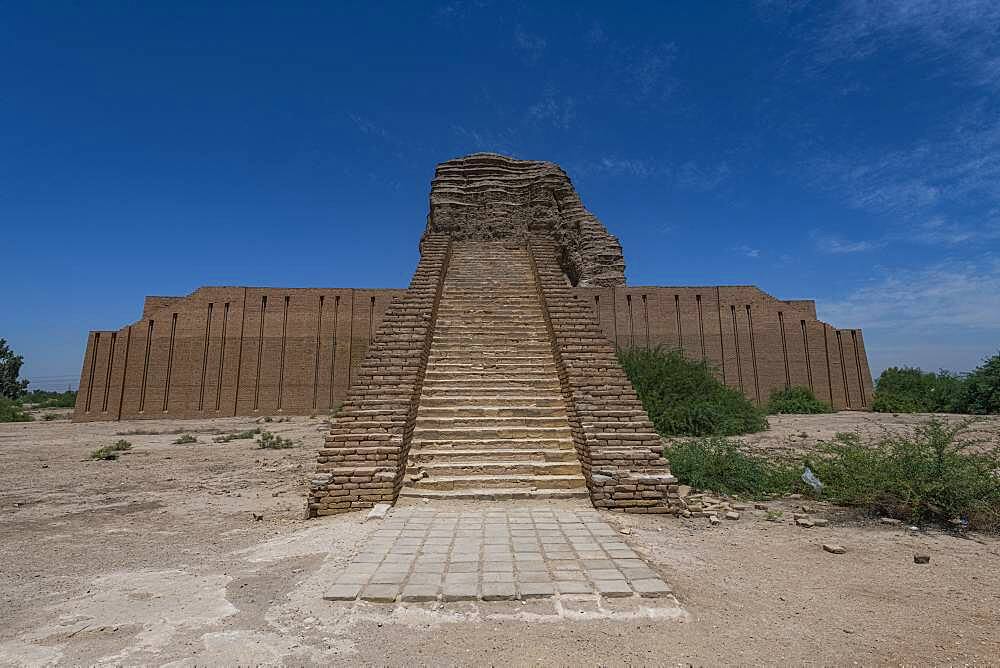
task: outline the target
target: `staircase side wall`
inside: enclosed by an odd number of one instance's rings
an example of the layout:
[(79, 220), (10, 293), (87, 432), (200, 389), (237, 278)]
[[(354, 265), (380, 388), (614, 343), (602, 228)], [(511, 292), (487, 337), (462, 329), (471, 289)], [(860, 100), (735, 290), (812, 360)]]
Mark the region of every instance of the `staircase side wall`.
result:
[(656, 433), (617, 358), (614, 347), (606, 337), (586, 304), (574, 296), (572, 289), (567, 285), (558, 261), (558, 247), (551, 239), (538, 235), (530, 238), (529, 249), (545, 317), (549, 327), (575, 445), (595, 507), (622, 510), (635, 513), (671, 513), (670, 494), (676, 492), (675, 481), (662, 454), (664, 443)]
[(317, 472), (311, 483), (308, 505), (309, 516), (334, 514), (371, 506), (380, 502), (394, 502), (401, 488), (433, 332), (433, 325), (450, 254), (450, 242), (445, 235), (432, 234), (425, 237), (421, 246), (421, 258), (408, 290), (389, 305), (350, 387), (347, 400), (334, 418), (331, 430), (318, 454)]

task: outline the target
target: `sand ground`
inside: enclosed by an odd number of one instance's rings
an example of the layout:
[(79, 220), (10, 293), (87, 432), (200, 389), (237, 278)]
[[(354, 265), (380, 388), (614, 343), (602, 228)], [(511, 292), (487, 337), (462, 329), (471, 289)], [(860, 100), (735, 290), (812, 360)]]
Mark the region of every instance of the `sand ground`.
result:
[[(992, 536), (959, 537), (935, 530), (914, 532), (813, 502), (785, 500), (770, 505), (789, 516), (804, 503), (815, 516), (830, 518), (830, 527), (808, 529), (766, 520), (762, 510), (713, 528), (704, 520), (603, 513), (673, 586), (679, 607), (659, 611), (636, 602), (605, 606), (583, 601), (557, 606), (533, 603), (421, 604), (386, 606), (336, 604), (322, 600), (324, 590), (374, 529), (361, 513), (304, 521), (304, 493), (324, 428), (321, 418), (296, 417), (291, 422), (256, 424), (249, 419), (74, 424), (64, 420), (0, 425), (0, 665), (89, 664), (257, 664), (494, 665), (945, 664), (1000, 664), (1000, 540)], [(921, 418), (842, 413), (834, 415), (773, 417), (771, 431), (745, 439), (758, 448), (797, 452), (840, 431), (878, 432), (912, 428)], [(212, 434), (260, 426), (299, 442), (290, 450), (259, 450), (248, 439), (212, 444)], [(135, 447), (116, 462), (88, 461), (90, 451), (121, 438)], [(843, 556), (823, 552), (821, 543), (837, 542), (849, 550)], [(176, 429), (198, 436), (199, 443), (178, 445)], [(1000, 433), (1000, 420), (978, 426), (985, 435)], [(929, 554), (930, 565), (913, 564), (914, 552)]]

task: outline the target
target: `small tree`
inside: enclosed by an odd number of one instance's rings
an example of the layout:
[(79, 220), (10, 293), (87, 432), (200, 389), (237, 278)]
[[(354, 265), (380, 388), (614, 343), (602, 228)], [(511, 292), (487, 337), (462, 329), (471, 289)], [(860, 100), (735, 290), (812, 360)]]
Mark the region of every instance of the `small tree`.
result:
[(16, 402), (26, 391), (29, 381), (25, 379), (19, 379), (20, 369), (23, 363), (23, 357), (14, 353), (8, 346), (5, 339), (0, 338), (0, 397), (4, 397)]
[(964, 407), (966, 412), (974, 414), (1000, 414), (1000, 353), (989, 358), (981, 365), (967, 376), (964, 390)]

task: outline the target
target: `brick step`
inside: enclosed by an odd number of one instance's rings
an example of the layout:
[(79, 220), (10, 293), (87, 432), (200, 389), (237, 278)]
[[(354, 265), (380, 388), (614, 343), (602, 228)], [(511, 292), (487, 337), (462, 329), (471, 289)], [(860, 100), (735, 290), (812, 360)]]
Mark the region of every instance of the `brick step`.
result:
[(463, 396), (489, 394), (518, 396), (543, 391), (551, 392), (553, 396), (559, 395), (561, 389), (558, 379), (553, 378), (548, 380), (510, 381), (501, 382), (491, 379), (481, 379), (456, 381), (452, 379), (425, 379), (422, 390), (423, 396)]
[(582, 474), (546, 475), (534, 475), (529, 477), (520, 475), (484, 475), (464, 475), (440, 476), (433, 478), (426, 478), (410, 483), (414, 488), (444, 491), (448, 490), (502, 487), (508, 489), (559, 489), (586, 488)]
[(459, 477), (493, 475), (518, 476), (527, 478), (537, 476), (582, 476), (580, 464), (576, 460), (551, 462), (541, 461), (506, 460), (496, 457), (487, 461), (453, 461), (437, 462), (408, 466), (406, 474), (411, 475), (423, 472), (428, 476), (416, 484), (448, 477)]
[(452, 427), (425, 427), (418, 424), (414, 428), (413, 435), (414, 443), (418, 440), (440, 440), (467, 441), (501, 439), (536, 438), (557, 438), (568, 439), (573, 436), (568, 426), (526, 426), (522, 425), (498, 426), (486, 426), (474, 427), (470, 426)]
[(425, 381), (430, 380), (438, 382), (450, 380), (461, 381), (488, 380), (502, 384), (508, 381), (525, 383), (536, 380), (545, 381), (557, 381), (557, 375), (553, 369), (505, 371), (501, 369), (490, 370), (486, 369), (480, 370), (460, 370), (434, 369), (428, 368), (425, 375)]
[(527, 361), (519, 362), (500, 359), (488, 360), (467, 361), (453, 360), (437, 360), (433, 363), (428, 364), (427, 371), (464, 373), (469, 372), (498, 372), (508, 374), (518, 374), (522, 372), (533, 373), (546, 373), (557, 374), (557, 369), (553, 361)]
[(566, 413), (563, 405), (555, 405), (546, 407), (528, 406), (522, 404), (511, 406), (494, 406), (487, 403), (481, 403), (477, 405), (461, 405), (429, 406), (421, 401), (419, 419), (426, 418), (491, 417), (556, 417), (566, 420)]
[(469, 427), (475, 429), (489, 428), (504, 429), (514, 428), (559, 427), (569, 429), (566, 415), (544, 416), (518, 415), (512, 416), (469, 415), (447, 416), (428, 415), (422, 411), (417, 413), (415, 425), (415, 429), (456, 429)]
[(565, 462), (577, 463), (576, 451), (571, 447), (538, 450), (526, 448), (517, 449), (511, 448), (453, 448), (437, 449), (412, 447), (409, 454), (408, 461), (414, 465), (454, 462), (472, 462), (480, 460), (498, 461)]
[(489, 438), (485, 437), (436, 439), (423, 437), (414, 439), (411, 447), (416, 448), (434, 450), (446, 450), (450, 449), (463, 450), (487, 450), (491, 449), (504, 450), (514, 449), (519, 450), (531, 450), (536, 451), (552, 449), (565, 449), (574, 450), (574, 445), (570, 436), (558, 436), (560, 437), (542, 438), (517, 437), (507, 438)]
[(508, 407), (517, 409), (526, 408), (565, 408), (564, 400), (558, 392), (534, 395), (520, 395), (482, 394), (472, 395), (456, 393), (456, 396), (429, 396), (425, 394), (420, 399), (420, 410), (442, 407), (457, 408), (472, 408), (487, 407), (504, 408)]
[(497, 354), (530, 355), (543, 354), (552, 357), (552, 345), (547, 338), (543, 340), (510, 342), (512, 341), (504, 339), (504, 343), (497, 342), (469, 340), (465, 341), (458, 340), (448, 341), (439, 340), (434, 342), (431, 351), (432, 355), (438, 353)]
[(528, 339), (539, 339), (548, 340), (548, 332), (542, 325), (521, 326), (514, 323), (500, 323), (488, 326), (480, 326), (473, 323), (457, 324), (451, 323), (439, 324), (434, 327), (435, 340), (442, 334), (451, 334), (463, 336), (482, 333), (488, 335), (499, 336), (508, 334)]
[(543, 489), (503, 488), (489, 488), (450, 490), (436, 490), (414, 487), (404, 487), (400, 492), (400, 497), (408, 497), (430, 499), (479, 500), (495, 501), (528, 499), (533, 500), (576, 499), (589, 497), (589, 492), (585, 486), (580, 488), (562, 489)]
[(472, 363), (531, 363), (535, 362), (552, 363), (554, 358), (544, 350), (532, 355), (516, 349), (510, 352), (500, 351), (493, 349), (483, 349), (475, 351), (463, 350), (443, 351), (434, 351), (429, 355), (428, 364), (457, 362)]
[(529, 317), (499, 316), (486, 317), (477, 315), (459, 316), (446, 316), (439, 314), (435, 324), (435, 329), (442, 328), (458, 328), (479, 329), (489, 331), (494, 331), (498, 328), (515, 328), (541, 331), (545, 330), (545, 321), (540, 317)]

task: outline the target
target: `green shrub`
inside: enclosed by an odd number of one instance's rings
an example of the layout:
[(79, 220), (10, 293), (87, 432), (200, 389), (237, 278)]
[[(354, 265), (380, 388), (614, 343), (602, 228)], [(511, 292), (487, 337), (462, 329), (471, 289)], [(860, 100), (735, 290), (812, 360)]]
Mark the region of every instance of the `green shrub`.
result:
[(21, 399), (22, 403), (31, 405), (37, 408), (71, 408), (75, 407), (77, 395), (77, 391), (55, 392), (40, 390), (33, 390), (22, 395)]
[(230, 442), (236, 440), (244, 440), (253, 439), (256, 435), (261, 433), (261, 428), (255, 428), (253, 429), (247, 430), (240, 432), (233, 432), (214, 438), (212, 442), (221, 443)]
[(956, 438), (969, 426), (968, 421), (952, 427), (933, 419), (920, 427), (914, 436), (889, 435), (874, 443), (864, 444), (857, 435), (838, 434), (833, 441), (821, 445), (821, 455), (815, 463), (815, 473), (825, 485), (824, 497), (844, 505), (864, 507), (875, 513), (914, 522), (925, 520), (947, 521), (958, 518), (966, 521), (970, 527), (988, 530), (1000, 530), (1000, 453), (974, 451), (980, 444), (960, 441)]
[(174, 444), (188, 444), (197, 443), (198, 441), (196, 437), (190, 434), (183, 434), (173, 441)]
[(120, 440), (111, 445), (102, 447), (95, 450), (91, 453), (90, 458), (96, 460), (103, 460), (110, 461), (117, 460), (120, 453), (132, 449), (132, 444), (125, 440)]
[(944, 370), (937, 373), (927, 372), (911, 367), (891, 367), (884, 370), (876, 381), (872, 409), (877, 412), (907, 413), (914, 412), (964, 412), (965, 379), (961, 376)]
[(619, 350), (619, 359), (657, 431), (663, 435), (732, 435), (761, 431), (769, 427), (764, 412), (756, 407), (739, 392), (724, 385), (715, 378), (707, 364), (686, 358), (682, 352), (674, 350), (633, 348)]
[(0, 423), (11, 422), (28, 422), (33, 421), (33, 417), (25, 411), (19, 403), (5, 397), (0, 396)]
[(974, 414), (1000, 414), (1000, 352), (988, 359), (966, 377), (965, 386), (963, 394), (963, 412)]
[(664, 456), (669, 460), (671, 473), (681, 482), (697, 489), (710, 490), (720, 493), (745, 495), (757, 498), (773, 494), (791, 492), (795, 487), (799, 473), (795, 467), (747, 454), (742, 451), (743, 443), (720, 437), (710, 437), (676, 443), (665, 447)]
[(833, 408), (828, 403), (818, 400), (808, 387), (794, 386), (772, 392), (766, 410), (770, 414), (814, 414), (833, 413)]
[(269, 431), (265, 431), (260, 434), (258, 445), (259, 449), (286, 449), (295, 447), (294, 441), (286, 439), (276, 435)]

